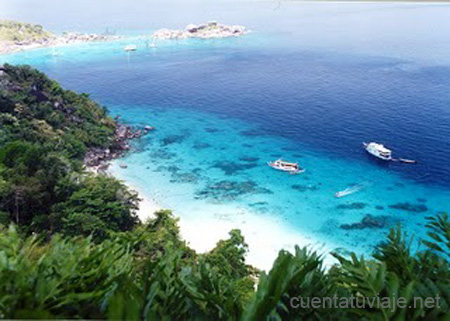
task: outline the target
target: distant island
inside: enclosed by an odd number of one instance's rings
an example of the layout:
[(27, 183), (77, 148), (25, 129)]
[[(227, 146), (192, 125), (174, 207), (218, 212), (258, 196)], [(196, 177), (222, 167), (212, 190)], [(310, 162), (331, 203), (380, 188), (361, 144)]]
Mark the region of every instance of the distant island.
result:
[(169, 39), (178, 39), (197, 38), (204, 39), (217, 38), (236, 37), (241, 36), (249, 32), (244, 26), (236, 25), (231, 26), (220, 24), (214, 21), (206, 23), (197, 25), (193, 24), (190, 24), (183, 29), (178, 30), (162, 29), (155, 32), (153, 36), (155, 40), (156, 39), (166, 40)]
[[(65, 32), (61, 35), (57, 35), (45, 29), (42, 25), (8, 20), (0, 20), (0, 54), (4, 54), (38, 48), (77, 44), (87, 42), (119, 40), (121, 37), (106, 32), (102, 34), (70, 32)], [(244, 26), (238, 25), (228, 25), (220, 24), (214, 21), (197, 25), (191, 23), (183, 29), (177, 29), (173, 30), (167, 29), (160, 29), (153, 34), (153, 39), (158, 40), (170, 40), (194, 38), (205, 39), (235, 37), (241, 36), (249, 32)]]
[(108, 41), (120, 38), (119, 36), (104, 34), (88, 34), (72, 32), (66, 32), (59, 36), (52, 33), (44, 29), (44, 27), (38, 24), (34, 24), (5, 20), (0, 20), (0, 54), (8, 53), (43, 47), (57, 46), (94, 41)]

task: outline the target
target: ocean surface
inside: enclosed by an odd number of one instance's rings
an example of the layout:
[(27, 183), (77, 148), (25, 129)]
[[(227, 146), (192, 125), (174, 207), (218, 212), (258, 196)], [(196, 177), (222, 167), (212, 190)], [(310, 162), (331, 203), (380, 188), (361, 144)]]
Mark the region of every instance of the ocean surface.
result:
[[(221, 22), (247, 25), (253, 32), (241, 38), (210, 40), (160, 41), (155, 49), (148, 46), (150, 29), (142, 35), (141, 24), (126, 32), (131, 37), (119, 41), (34, 50), (0, 57), (0, 61), (35, 66), (60, 82), (66, 88), (88, 93), (125, 122), (138, 126), (152, 125), (157, 129), (133, 144), (133, 152), (112, 165), (112, 172), (180, 217), (183, 236), (198, 248), (209, 248), (232, 227), (242, 228), (257, 254), (251, 258), (256, 265), (266, 249), (271, 256), (281, 247), (290, 247), (301, 235), (303, 244), (322, 245), (328, 250), (339, 248), (369, 255), (390, 229), (400, 223), (408, 234), (421, 238), (426, 236), (426, 218), (448, 210), (450, 203), (450, 45), (448, 39), (450, 8), (448, 4), (362, 3), (263, 3), (223, 4), (194, 16), (202, 21), (212, 16)], [(418, 160), (418, 165), (377, 161), (363, 150), (362, 141), (375, 141), (383, 143), (394, 151), (394, 156)], [(270, 169), (266, 162), (280, 158), (298, 162), (307, 171), (299, 175), (291, 175)], [(356, 193), (340, 199), (333, 197), (336, 192), (355, 185), (361, 187)], [(123, 52), (123, 46), (130, 43), (137, 44), (138, 50), (132, 53)], [(180, 27), (192, 21), (186, 18), (178, 25), (170, 18), (169, 27)], [(117, 163), (127, 163), (128, 169), (120, 168)]]

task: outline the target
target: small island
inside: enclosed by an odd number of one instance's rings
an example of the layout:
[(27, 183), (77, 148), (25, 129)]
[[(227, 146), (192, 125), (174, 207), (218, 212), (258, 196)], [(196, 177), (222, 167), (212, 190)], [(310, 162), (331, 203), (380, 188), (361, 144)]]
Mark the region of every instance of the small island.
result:
[(0, 20), (0, 54), (4, 54), (36, 48), (58, 46), (96, 41), (108, 41), (121, 38), (119, 36), (104, 34), (89, 34), (73, 32), (66, 32), (59, 36), (52, 33), (44, 29), (44, 27), (40, 25), (6, 20)]
[(178, 30), (162, 29), (156, 31), (153, 35), (153, 39), (164, 40), (172, 40), (194, 38), (204, 39), (219, 38), (236, 37), (241, 36), (249, 32), (244, 26), (236, 25), (231, 26), (220, 24), (214, 21), (212, 21), (205, 24), (201, 24), (197, 25), (193, 24), (190, 24), (183, 29)]

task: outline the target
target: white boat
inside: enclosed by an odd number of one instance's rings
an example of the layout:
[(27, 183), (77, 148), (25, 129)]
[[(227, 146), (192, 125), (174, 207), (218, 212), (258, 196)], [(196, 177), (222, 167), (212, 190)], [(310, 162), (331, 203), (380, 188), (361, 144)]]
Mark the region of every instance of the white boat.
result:
[(277, 170), (288, 172), (292, 174), (296, 174), (304, 172), (305, 170), (298, 165), (298, 163), (292, 163), (281, 160), (283, 159), (279, 159), (277, 160), (272, 162), (268, 162), (268, 165), (273, 168)]
[(387, 148), (383, 145), (378, 143), (372, 142), (368, 143), (363, 143), (364, 146), (367, 152), (376, 157), (383, 160), (387, 161), (391, 161), (392, 159), (392, 151)]
[(355, 186), (349, 187), (342, 191), (336, 192), (334, 196), (338, 198), (340, 198), (354, 193), (360, 190), (361, 188), (361, 186), (357, 185)]
[(135, 45), (128, 45), (124, 47), (124, 50), (127, 51), (135, 51), (137, 50), (137, 46)]

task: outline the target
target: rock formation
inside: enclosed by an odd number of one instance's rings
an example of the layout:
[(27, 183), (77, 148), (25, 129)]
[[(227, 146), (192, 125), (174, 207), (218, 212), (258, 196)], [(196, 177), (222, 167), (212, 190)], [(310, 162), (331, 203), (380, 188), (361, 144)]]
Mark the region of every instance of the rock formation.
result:
[(211, 21), (206, 24), (195, 25), (190, 23), (185, 29), (177, 30), (162, 29), (157, 31), (153, 34), (154, 39), (159, 39), (163, 40), (172, 39), (179, 39), (198, 38), (203, 39), (218, 38), (235, 37), (244, 35), (248, 32), (244, 26), (234, 25), (235, 26), (230, 26), (219, 24), (215, 21)]

